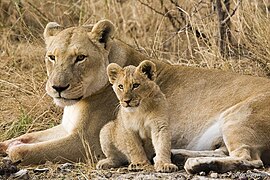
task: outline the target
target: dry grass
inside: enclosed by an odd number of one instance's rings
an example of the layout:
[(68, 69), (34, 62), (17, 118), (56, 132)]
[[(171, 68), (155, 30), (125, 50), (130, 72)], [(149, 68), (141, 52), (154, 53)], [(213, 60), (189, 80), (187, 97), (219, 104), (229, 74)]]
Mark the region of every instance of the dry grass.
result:
[[(150, 56), (184, 65), (206, 68), (217, 68), (242, 74), (248, 74), (256, 76), (268, 76), (270, 65), (270, 20), (267, 0), (257, 0), (243, 1), (232, 18), (232, 44), (227, 58), (222, 58), (217, 45), (218, 37), (218, 29), (216, 13), (210, 0), (192, 1), (179, 0), (177, 8), (170, 0), (142, 0), (138, 1), (130, 0), (72, 0), (38, 1), (30, 0), (26, 1), (18, 0), (14, 1), (2, 0), (0, 4), (0, 67), (0, 104), (1, 112), (0, 117), (1, 141), (27, 132), (45, 129), (58, 123), (61, 118), (61, 110), (55, 106), (45, 92), (46, 72), (43, 60), (45, 51), (42, 36), (43, 29), (47, 22), (55, 21), (65, 26), (79, 25), (93, 23), (105, 18), (110, 19), (117, 27), (116, 37), (124, 41)], [(205, 34), (204, 38), (197, 36), (196, 31)], [(232, 0), (231, 6), (232, 10), (237, 2)]]

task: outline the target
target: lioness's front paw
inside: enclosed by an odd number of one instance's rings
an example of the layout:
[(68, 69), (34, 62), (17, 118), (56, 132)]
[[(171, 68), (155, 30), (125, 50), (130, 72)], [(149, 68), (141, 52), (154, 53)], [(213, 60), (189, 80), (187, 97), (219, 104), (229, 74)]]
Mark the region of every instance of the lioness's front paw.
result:
[(12, 139), (4, 141), (5, 142), (0, 142), (0, 154), (3, 153), (7, 153), (8, 149), (9, 149), (13, 146), (17, 146), (18, 145), (23, 144), (28, 141), (29, 137), (28, 139), (24, 137), (19, 138), (13, 139)]
[(145, 169), (145, 167), (149, 165), (149, 162), (135, 162), (131, 163), (128, 167), (128, 170), (133, 171), (141, 171)]
[(0, 154), (5, 154), (8, 147), (6, 143), (4, 142), (0, 142)]
[(116, 167), (115, 166), (115, 164), (112, 159), (106, 158), (107, 159), (103, 159), (98, 162), (96, 166), (97, 169), (108, 169)]
[(27, 145), (26, 144), (23, 144), (19, 145), (9, 146), (7, 150), (6, 151), (8, 155), (11, 160), (11, 161), (15, 162), (19, 161), (23, 161), (27, 155), (28, 155), (30, 151)]
[(174, 172), (178, 170), (178, 167), (175, 165), (171, 163), (156, 162), (154, 166), (156, 171), (158, 172), (162, 172), (167, 173)]

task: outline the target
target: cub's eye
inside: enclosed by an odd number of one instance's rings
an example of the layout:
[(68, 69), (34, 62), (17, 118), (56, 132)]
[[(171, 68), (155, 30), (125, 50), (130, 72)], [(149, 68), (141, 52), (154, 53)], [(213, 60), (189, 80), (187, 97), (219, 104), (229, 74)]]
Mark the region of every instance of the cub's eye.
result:
[(137, 83), (134, 83), (133, 85), (133, 89), (135, 89), (139, 87), (141, 85)]
[(76, 57), (76, 61), (74, 62), (79, 62), (84, 60), (87, 56), (83, 55), (79, 55)]
[(119, 84), (118, 87), (120, 90), (123, 90), (123, 85), (121, 84)]
[(48, 55), (48, 56), (51, 61), (55, 61), (55, 56), (53, 55)]

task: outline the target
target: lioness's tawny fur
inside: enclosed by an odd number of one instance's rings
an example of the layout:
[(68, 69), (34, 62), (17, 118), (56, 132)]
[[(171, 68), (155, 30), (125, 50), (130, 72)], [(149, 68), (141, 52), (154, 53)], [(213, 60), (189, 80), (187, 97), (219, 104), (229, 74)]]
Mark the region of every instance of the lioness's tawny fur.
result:
[(130, 162), (129, 169), (133, 170), (142, 168), (150, 162), (148, 158), (153, 148), (156, 154), (155, 158), (155, 169), (159, 172), (172, 172), (178, 169), (175, 165), (171, 163), (171, 132), (169, 128), (169, 115), (167, 102), (165, 96), (154, 81), (156, 77), (156, 66), (150, 61), (144, 60), (146, 61), (141, 62), (137, 68), (134, 66), (129, 66), (122, 68), (118, 65), (114, 63), (110, 64), (107, 68), (107, 73), (110, 81), (113, 85), (113, 89), (119, 100), (121, 106), (116, 120), (105, 125), (102, 129), (100, 135), (101, 146), (106, 158), (98, 162), (97, 168), (104, 169), (121, 166), (127, 162)]
[[(185, 164), (185, 169), (191, 173), (214, 170), (221, 172), (237, 169), (259, 168), (269, 163), (270, 155), (270, 79), (239, 75), (234, 73), (168, 64), (153, 60), (157, 67), (157, 77), (156, 82), (167, 98), (171, 120), (172, 140), (171, 144), (174, 154), (190, 157)], [(136, 66), (143, 60), (148, 58), (129, 46), (114, 38), (114, 26), (109, 20), (101, 20), (93, 26), (62, 28), (56, 23), (49, 23), (44, 32), (47, 52), (45, 58), (47, 68), (48, 78), (46, 89), (48, 93), (58, 105), (64, 106), (64, 112), (61, 124), (48, 130), (31, 133), (0, 143), (1, 152), (6, 152), (13, 161), (20, 160), (25, 164), (41, 163), (46, 160), (55, 161), (84, 161), (88, 158), (87, 153), (91, 148), (91, 154), (99, 158), (104, 157), (100, 146), (99, 135), (101, 128), (108, 122), (116, 118), (114, 113), (117, 103), (117, 99), (109, 84), (108, 78), (106, 74), (106, 68), (109, 63), (116, 63), (123, 67), (131, 64)]]

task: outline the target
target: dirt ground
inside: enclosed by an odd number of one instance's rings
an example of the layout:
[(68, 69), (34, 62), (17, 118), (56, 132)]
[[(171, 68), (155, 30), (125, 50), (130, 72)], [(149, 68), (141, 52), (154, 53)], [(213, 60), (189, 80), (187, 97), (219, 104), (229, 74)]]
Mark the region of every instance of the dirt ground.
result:
[(179, 167), (179, 171), (172, 173), (158, 173), (154, 171), (153, 166), (148, 167), (144, 170), (136, 172), (129, 171), (126, 166), (124, 167), (106, 170), (97, 170), (91, 165), (81, 163), (77, 163), (53, 164), (49, 162), (43, 165), (33, 166), (22, 166), (14, 164), (15, 165), (11, 164), (2, 158), (0, 170), (0, 179), (61, 179), (77, 179), (81, 180), (96, 179), (135, 179), (140, 180), (151, 179), (177, 179), (181, 180), (192, 179), (238, 179), (244, 180), (251, 179), (261, 180), (266, 179), (270, 179), (270, 168), (248, 170), (246, 171), (238, 171), (222, 173), (210, 172), (207, 174), (201, 171), (199, 174), (193, 175), (186, 173), (182, 166)]

